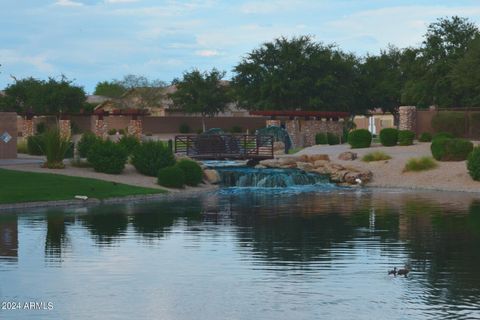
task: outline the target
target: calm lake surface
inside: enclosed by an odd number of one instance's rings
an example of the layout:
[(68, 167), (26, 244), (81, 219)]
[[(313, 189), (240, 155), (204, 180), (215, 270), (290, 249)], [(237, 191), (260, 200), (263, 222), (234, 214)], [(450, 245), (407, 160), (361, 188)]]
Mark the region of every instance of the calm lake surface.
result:
[[(0, 214), (0, 295), (2, 302), (40, 302), (53, 304), (53, 310), (0, 310), (0, 318), (5, 319), (249, 319), (480, 319), (480, 202), (465, 194), (342, 189), (326, 186), (299, 191), (294, 188), (288, 191), (232, 188), (180, 200), (74, 209), (51, 209), (29, 212)], [(413, 270), (407, 278), (387, 276), (387, 270), (409, 264)]]

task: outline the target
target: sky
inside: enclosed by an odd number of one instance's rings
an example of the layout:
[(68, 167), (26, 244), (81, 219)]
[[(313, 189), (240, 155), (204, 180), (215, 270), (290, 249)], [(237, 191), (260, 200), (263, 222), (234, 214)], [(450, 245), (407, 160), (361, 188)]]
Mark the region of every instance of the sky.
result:
[(119, 79), (128, 74), (141, 75), (168, 82), (195, 68), (203, 71), (215, 68), (227, 71), (227, 79), (232, 76), (232, 69), (250, 52), (264, 43), (282, 36), (287, 37), (310, 35), (317, 41), (327, 44), (336, 43), (342, 50), (360, 55), (376, 54), (390, 43), (399, 47), (419, 46), (429, 24), (441, 17), (456, 15), (469, 18), (473, 22), (480, 26), (480, 1), (476, 0), (315, 0), (274, 0), (268, 1), (218, 0), (188, 0), (182, 1), (164, 0), (0, 0), (0, 90), (12, 83), (14, 75), (17, 79), (31, 76), (42, 79), (64, 75), (85, 88), (86, 93), (93, 93), (96, 84), (100, 81)]

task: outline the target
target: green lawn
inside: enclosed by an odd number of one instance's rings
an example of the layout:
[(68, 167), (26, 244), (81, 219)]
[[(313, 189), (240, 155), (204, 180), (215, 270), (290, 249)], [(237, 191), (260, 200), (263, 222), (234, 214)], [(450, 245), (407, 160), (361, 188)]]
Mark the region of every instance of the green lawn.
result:
[(131, 186), (117, 183), (87, 178), (65, 176), (56, 174), (23, 172), (10, 170), (0, 169), (0, 203), (11, 203), (41, 201), (60, 200), (73, 199), (75, 195), (84, 195), (90, 198), (104, 199), (104, 198), (134, 195), (152, 194), (165, 193), (165, 190)]

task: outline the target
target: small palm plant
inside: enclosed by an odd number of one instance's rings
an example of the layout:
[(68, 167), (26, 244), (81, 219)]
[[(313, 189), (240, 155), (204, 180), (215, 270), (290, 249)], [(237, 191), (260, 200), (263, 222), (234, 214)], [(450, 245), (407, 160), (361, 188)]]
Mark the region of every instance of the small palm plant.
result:
[(44, 167), (52, 169), (61, 169), (65, 167), (63, 160), (65, 156), (71, 145), (69, 137), (62, 136), (58, 128), (52, 128), (47, 130), (44, 134), (44, 149), (43, 151), (46, 157), (46, 162), (44, 163)]

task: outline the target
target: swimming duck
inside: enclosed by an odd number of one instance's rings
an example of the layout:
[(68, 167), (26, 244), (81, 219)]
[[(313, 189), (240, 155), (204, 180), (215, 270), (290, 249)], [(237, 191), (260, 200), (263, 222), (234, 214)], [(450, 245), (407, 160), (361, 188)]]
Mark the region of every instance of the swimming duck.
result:
[(403, 276), (407, 277), (407, 275), (410, 271), (406, 265), (404, 269), (399, 269), (397, 272), (398, 275), (405, 275)]
[(392, 275), (392, 273), (395, 277), (397, 273), (397, 269), (395, 266), (394, 269), (389, 271), (388, 270), (388, 275)]

